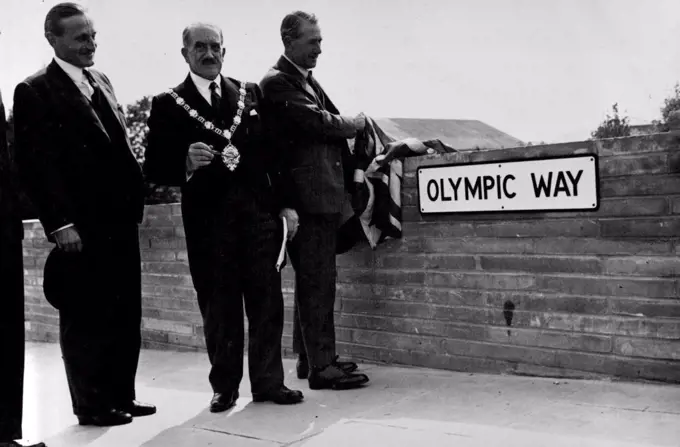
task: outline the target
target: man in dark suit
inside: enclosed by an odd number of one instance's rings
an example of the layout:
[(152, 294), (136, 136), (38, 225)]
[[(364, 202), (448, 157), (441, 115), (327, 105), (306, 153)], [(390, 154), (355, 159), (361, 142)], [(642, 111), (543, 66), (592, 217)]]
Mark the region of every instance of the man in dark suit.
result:
[(285, 16), (281, 26), (281, 35), (285, 49), (284, 54), (260, 83), (265, 100), (265, 115), (271, 115), (279, 151), (284, 160), (284, 171), (293, 191), (293, 204), (299, 215), (299, 229), (289, 248), (291, 262), (296, 272), (295, 313), (293, 347), (298, 356), (297, 370), (299, 378), (308, 378), (311, 389), (342, 389), (355, 388), (369, 382), (366, 375), (352, 373), (358, 366), (351, 362), (339, 362), (336, 355), (334, 317), (336, 283), (336, 235), (346, 201), (345, 186), (353, 173), (342, 166), (349, 157), (348, 139), (354, 138), (365, 126), (365, 117), (361, 114), (354, 118), (342, 116), (311, 74), (321, 50), (321, 34), (315, 15), (299, 11)]
[[(31, 76), (16, 87), (14, 101), (16, 155), (19, 172), (49, 240), (57, 244), (50, 256), (62, 251), (78, 261), (72, 265), (88, 265), (88, 271), (70, 272), (71, 281), (87, 281), (88, 287), (73, 287), (73, 295), (60, 298), (60, 340), (74, 411), (81, 425), (111, 426), (129, 423), (133, 417), (156, 413), (155, 407), (137, 402), (135, 395), (135, 379), (141, 344), (141, 271), (138, 230), (143, 214), (143, 179), (140, 167), (130, 148), (122, 108), (118, 105), (110, 80), (102, 73), (91, 69), (96, 47), (94, 25), (82, 6), (71, 3), (60, 3), (48, 12), (45, 22), (45, 36), (55, 53), (54, 60), (44, 69)], [(49, 277), (53, 271), (45, 269), (45, 283), (59, 281)]]
[(9, 152), (6, 139), (7, 125), (2, 97), (0, 94), (0, 286), (2, 290), (0, 297), (0, 358), (2, 362), (0, 369), (0, 447), (13, 447), (22, 446), (45, 447), (44, 443), (27, 444), (21, 441), (22, 436), (24, 358), (25, 354), (24, 312), (23, 256), (22, 251), (23, 227), (18, 202), (18, 194), (12, 163), (12, 158)]
[[(277, 161), (271, 148), (260, 115), (261, 93), (257, 84), (246, 83), (220, 75), (224, 54), (222, 31), (215, 26), (198, 23), (184, 29), (182, 53), (191, 71), (180, 85), (154, 98), (148, 123), (149, 131), (144, 172), (153, 183), (181, 186), (183, 223), (185, 230), (190, 270), (204, 324), (204, 331), (211, 368), (209, 379), (214, 393), (210, 406), (212, 412), (223, 412), (235, 405), (243, 372), (244, 335), (243, 302), (249, 322), (248, 353), (250, 381), (254, 401), (272, 401), (279, 404), (294, 404), (302, 401), (303, 393), (285, 388), (281, 352), (281, 342), (283, 323), (283, 303), (280, 274), (275, 266), (284, 236), (280, 216), (294, 217), (294, 211), (286, 209), (284, 189), (278, 179)], [(296, 232), (296, 218), (289, 221), (289, 236)]]

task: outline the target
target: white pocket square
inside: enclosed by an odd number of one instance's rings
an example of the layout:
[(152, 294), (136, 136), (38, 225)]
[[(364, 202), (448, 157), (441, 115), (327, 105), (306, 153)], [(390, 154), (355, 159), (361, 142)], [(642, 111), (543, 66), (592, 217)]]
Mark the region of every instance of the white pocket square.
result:
[(254, 116), (258, 114), (256, 110), (255, 109), (251, 109), (250, 114), (250, 116)]

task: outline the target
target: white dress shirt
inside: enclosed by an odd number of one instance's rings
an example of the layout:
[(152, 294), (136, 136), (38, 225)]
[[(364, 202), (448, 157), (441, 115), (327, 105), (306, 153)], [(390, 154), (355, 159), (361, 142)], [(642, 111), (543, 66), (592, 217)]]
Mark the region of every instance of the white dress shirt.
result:
[(54, 59), (56, 63), (60, 66), (73, 81), (79, 89), (83, 95), (90, 99), (95, 91), (85, 76), (82, 68), (73, 65), (55, 56)]
[(211, 104), (211, 96), (210, 83), (215, 82), (217, 86), (216, 92), (218, 96), (222, 97), (221, 86), (221, 76), (219, 75), (213, 80), (208, 80), (197, 75), (190, 71), (190, 75), (193, 82), (197, 88), (202, 97), (206, 100), (208, 104)]
[(308, 75), (310, 70), (301, 67), (295, 63), (289, 58), (284, 54), (283, 53), (283, 57), (289, 61), (303, 76), (307, 81)]
[(311, 70), (300, 67), (284, 54), (283, 53), (283, 57), (287, 59), (302, 75), (304, 77), (306, 86), (308, 87), (307, 91), (313, 94), (321, 103), (321, 99), (314, 88), (310, 85), (308, 77), (311, 73)]

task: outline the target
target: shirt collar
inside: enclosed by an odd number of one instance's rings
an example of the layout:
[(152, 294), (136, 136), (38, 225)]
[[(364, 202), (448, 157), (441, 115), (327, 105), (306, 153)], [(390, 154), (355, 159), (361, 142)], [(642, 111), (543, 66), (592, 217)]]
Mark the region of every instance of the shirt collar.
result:
[(54, 58), (55, 61), (77, 85), (82, 84), (85, 79), (83, 69), (65, 61), (56, 56)]
[(310, 70), (303, 68), (296, 64), (289, 58), (284, 54), (283, 53), (283, 57), (291, 63), (302, 75), (306, 80), (307, 78)]
[(198, 89), (204, 91), (210, 91), (210, 84), (216, 81), (218, 94), (221, 92), (221, 76), (219, 75), (213, 80), (209, 80), (201, 77), (190, 71), (190, 75), (192, 80)]

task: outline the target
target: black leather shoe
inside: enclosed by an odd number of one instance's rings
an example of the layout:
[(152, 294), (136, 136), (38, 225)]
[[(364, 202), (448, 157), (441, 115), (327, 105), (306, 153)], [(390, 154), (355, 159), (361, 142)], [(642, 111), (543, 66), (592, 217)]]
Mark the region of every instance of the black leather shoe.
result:
[(18, 440), (14, 440), (10, 441), (0, 441), (0, 447), (47, 447), (45, 446), (47, 445), (42, 442), (34, 443), (28, 442), (30, 441)]
[(232, 392), (222, 393), (215, 393), (210, 403), (210, 411), (214, 413), (223, 412), (233, 407), (240, 396), (237, 390)]
[(291, 390), (282, 385), (280, 387), (261, 393), (253, 393), (253, 402), (261, 402), (270, 401), (280, 405), (290, 405), (299, 403), (303, 401), (304, 397), (301, 391), (295, 390)]
[(338, 361), (339, 356), (336, 356), (332, 362), (332, 365), (334, 365), (338, 367), (347, 373), (351, 373), (357, 370), (358, 369), (358, 365), (356, 363), (352, 362)]
[(342, 390), (352, 389), (360, 387), (368, 382), (369, 378), (364, 374), (347, 373), (336, 365), (332, 364), (324, 368), (320, 369), (315, 368), (311, 370), (308, 381), (310, 389), (315, 390), (325, 389)]
[[(298, 379), (304, 379), (308, 378), (309, 374), (309, 367), (307, 358), (304, 356), (299, 356), (296, 363), (296, 367), (297, 375)], [(347, 373), (351, 373), (357, 370), (358, 368), (357, 364), (353, 362), (338, 361), (339, 356), (336, 356), (332, 362), (332, 364), (338, 367)]]
[(128, 404), (120, 407), (118, 409), (124, 412), (129, 414), (133, 417), (140, 417), (145, 416), (152, 415), (156, 413), (156, 407), (152, 405), (142, 403), (137, 401), (133, 401)]
[(132, 422), (132, 416), (128, 413), (118, 410), (113, 409), (99, 414), (89, 415), (78, 415), (77, 417), (80, 425), (108, 426), (115, 426), (127, 424)]
[(296, 364), (297, 379), (304, 379), (308, 378), (309, 372), (309, 366), (306, 357), (300, 356), (299, 355)]

